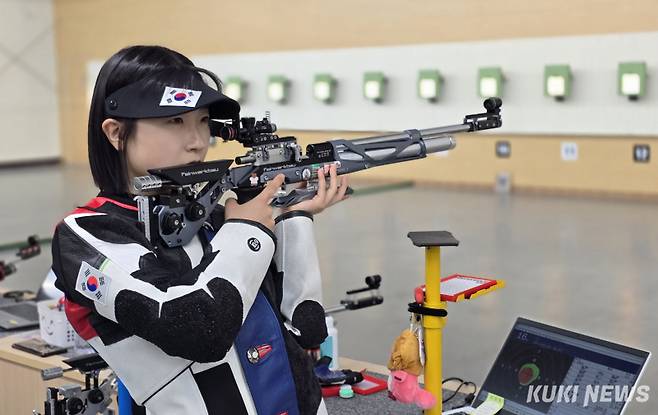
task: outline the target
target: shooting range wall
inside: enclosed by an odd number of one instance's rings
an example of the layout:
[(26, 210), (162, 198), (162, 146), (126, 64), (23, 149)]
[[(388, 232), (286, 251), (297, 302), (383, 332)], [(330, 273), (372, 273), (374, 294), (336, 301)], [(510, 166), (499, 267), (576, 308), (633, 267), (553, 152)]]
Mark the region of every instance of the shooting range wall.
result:
[[(493, 186), (497, 173), (509, 172), (513, 187), (552, 190), (609, 192), (639, 195), (658, 195), (658, 162), (633, 163), (634, 144), (648, 144), (654, 153), (658, 147), (658, 127), (655, 115), (658, 111), (658, 61), (649, 51), (658, 36), (658, 3), (651, 1), (621, 2), (561, 1), (508, 1), (495, 5), (482, 1), (466, 1), (455, 4), (426, 1), (414, 2), (413, 9), (403, 9), (399, 2), (262, 2), (252, 3), (199, 1), (195, 2), (154, 2), (55, 0), (63, 156), (69, 162), (86, 162), (86, 118), (89, 78), (97, 64), (126, 44), (160, 43), (186, 53), (226, 77), (237, 73), (223, 73), (218, 64), (240, 61), (262, 76), (249, 85), (245, 114), (260, 116), (267, 105), (264, 96), (264, 79), (277, 70), (293, 79), (292, 98), (288, 107), (271, 104), (274, 121), (291, 130), (303, 144), (335, 137), (353, 138), (376, 133), (371, 130), (419, 128), (456, 123), (466, 113), (480, 111), (481, 100), (476, 95), (477, 66), (501, 66), (507, 79), (503, 95), (505, 128), (492, 134), (458, 136), (458, 147), (448, 155), (364, 172), (362, 176), (380, 179), (410, 179), (459, 185)], [(615, 94), (616, 61), (645, 60), (649, 70), (649, 90), (646, 99), (632, 103)], [(354, 65), (339, 80), (339, 88), (348, 86), (361, 108), (355, 112), (347, 96), (339, 94), (335, 107), (326, 107), (327, 117), (322, 117), (323, 104), (311, 100), (311, 75), (324, 68), (323, 72), (345, 71), (345, 58)], [(362, 53), (376, 64), (370, 70), (391, 71), (391, 101), (378, 105), (363, 101), (359, 82), (365, 62), (354, 59)], [(557, 63), (571, 64), (574, 72), (574, 96), (562, 104), (542, 96), (543, 65)], [(435, 67), (446, 75), (445, 93), (436, 105), (418, 100), (414, 87), (418, 68)], [(232, 143), (212, 148), (209, 157), (233, 157), (245, 150)], [(578, 160), (562, 161), (564, 143), (576, 143)], [(511, 146), (510, 158), (497, 158), (495, 149), (497, 141), (507, 141)], [(582, 47), (588, 43), (598, 50), (588, 57)], [(597, 43), (604, 38), (616, 46), (606, 50)], [(432, 60), (424, 51), (439, 53)], [(473, 52), (477, 49), (489, 52), (484, 55)], [(295, 67), (294, 57), (303, 57)], [(248, 71), (234, 65), (231, 70)]]
[(0, 165), (57, 159), (60, 155), (59, 121), (55, 57), (55, 44), (53, 26), (53, 9), (52, 0), (23, 1), (19, 0), (1, 0), (0, 7), (3, 22), (0, 26), (0, 125), (2, 125), (2, 137), (0, 141)]

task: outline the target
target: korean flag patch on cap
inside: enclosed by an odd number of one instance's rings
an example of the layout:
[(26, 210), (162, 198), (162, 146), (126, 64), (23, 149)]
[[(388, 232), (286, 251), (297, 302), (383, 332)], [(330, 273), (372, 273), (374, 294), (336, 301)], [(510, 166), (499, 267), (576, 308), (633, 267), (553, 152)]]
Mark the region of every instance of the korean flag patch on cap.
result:
[(98, 302), (105, 305), (107, 295), (109, 290), (110, 278), (99, 270), (95, 268), (83, 261), (80, 268), (76, 282), (76, 291), (93, 301)]
[(165, 87), (165, 89), (160, 102), (159, 106), (180, 106), (194, 108), (196, 105), (201, 95), (202, 91), (183, 89), (181, 88)]

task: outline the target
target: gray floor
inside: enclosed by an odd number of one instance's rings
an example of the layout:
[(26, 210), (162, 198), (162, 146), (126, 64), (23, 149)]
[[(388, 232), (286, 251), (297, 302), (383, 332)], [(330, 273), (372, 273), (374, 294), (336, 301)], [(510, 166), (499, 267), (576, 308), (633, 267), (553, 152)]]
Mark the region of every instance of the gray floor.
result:
[[(470, 302), (452, 304), (444, 338), (444, 375), (461, 377), (481, 383), (516, 317), (522, 316), (650, 351), (658, 350), (655, 297), (658, 293), (658, 202), (527, 195), (500, 196), (491, 192), (417, 187), (353, 198), (316, 217), (316, 229), (324, 281), (325, 304), (333, 305), (343, 298), (345, 290), (361, 286), (366, 275), (378, 273), (383, 276), (384, 305), (369, 309), (335, 315), (338, 322), (341, 356), (385, 364), (393, 340), (407, 325), (406, 303), (410, 300), (413, 287), (423, 282), (424, 262), (423, 250), (413, 246), (405, 235), (412, 230), (449, 230), (462, 242), (458, 248), (444, 248), (443, 275), (456, 272), (507, 279), (507, 288)], [(0, 187), (3, 191), (0, 207), (0, 244), (22, 239), (31, 233), (49, 237), (56, 222), (70, 210), (96, 194), (86, 169), (57, 166), (39, 168), (0, 170)], [(46, 254), (20, 265), (19, 272), (0, 284), (4, 287), (35, 289), (51, 263)], [(628, 414), (658, 414), (658, 396), (652, 396), (647, 404), (631, 404)], [(641, 382), (649, 386), (654, 394), (658, 393), (658, 364), (651, 362)], [(0, 257), (6, 259), (10, 253), (2, 252)]]

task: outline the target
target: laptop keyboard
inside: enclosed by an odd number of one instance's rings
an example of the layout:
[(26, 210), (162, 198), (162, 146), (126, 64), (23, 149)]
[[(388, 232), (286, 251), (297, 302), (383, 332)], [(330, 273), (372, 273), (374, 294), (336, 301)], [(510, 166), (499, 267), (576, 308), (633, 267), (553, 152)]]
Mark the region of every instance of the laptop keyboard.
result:
[(0, 307), (0, 311), (28, 320), (34, 321), (38, 320), (38, 313), (36, 305), (32, 303), (19, 303)]

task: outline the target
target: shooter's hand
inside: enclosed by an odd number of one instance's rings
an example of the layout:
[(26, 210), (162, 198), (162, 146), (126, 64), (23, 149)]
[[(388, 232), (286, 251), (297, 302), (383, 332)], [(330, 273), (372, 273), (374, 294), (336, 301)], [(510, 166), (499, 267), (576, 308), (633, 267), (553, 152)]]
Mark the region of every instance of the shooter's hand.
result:
[(227, 199), (225, 205), (225, 219), (241, 219), (254, 221), (262, 224), (273, 231), (275, 223), (272, 217), (273, 213), (273, 209), (270, 204), (283, 184), (285, 179), (284, 174), (279, 174), (267, 184), (259, 194), (249, 201), (243, 204), (239, 204), (234, 198)]
[[(297, 210), (302, 210), (310, 213), (314, 215), (335, 204), (348, 198), (345, 194), (348, 188), (348, 180), (347, 176), (337, 177), (337, 168), (335, 164), (331, 164), (329, 168), (326, 164), (324, 169), (318, 171), (318, 189), (317, 193), (313, 198), (282, 209), (282, 213)], [(327, 187), (325, 175), (329, 172), (329, 186)]]

